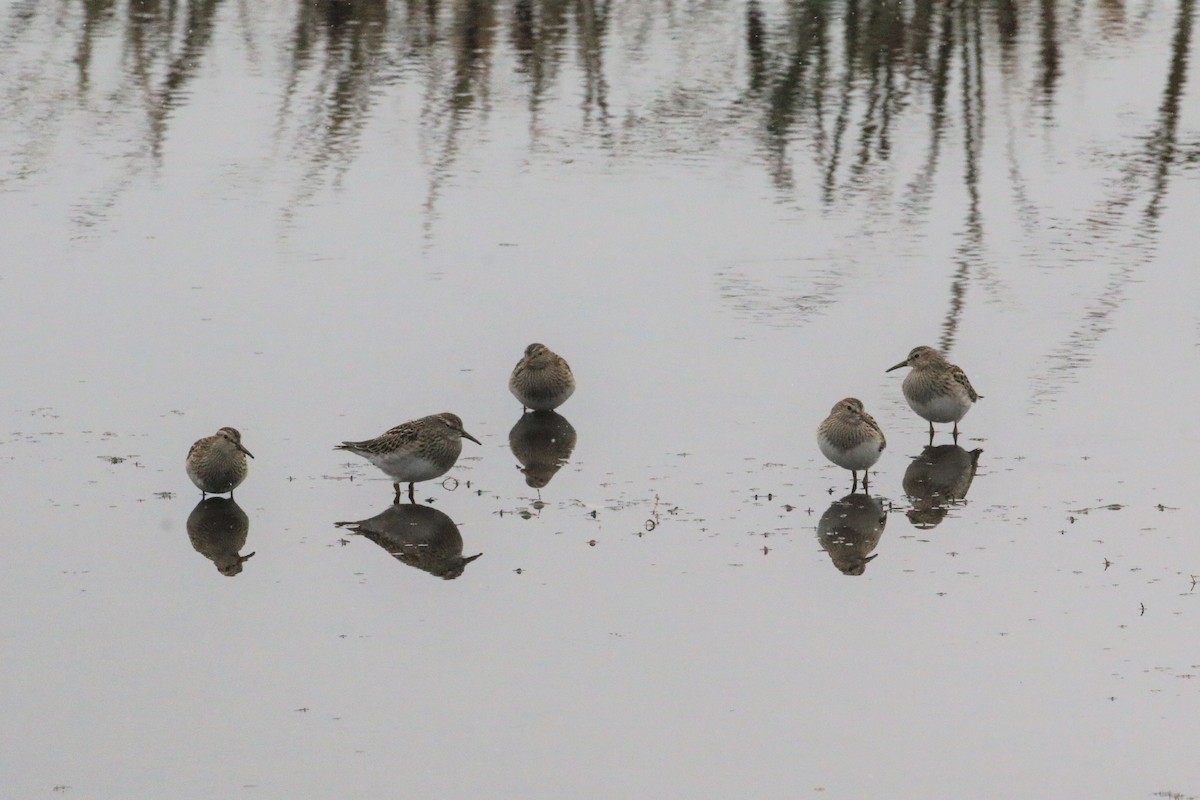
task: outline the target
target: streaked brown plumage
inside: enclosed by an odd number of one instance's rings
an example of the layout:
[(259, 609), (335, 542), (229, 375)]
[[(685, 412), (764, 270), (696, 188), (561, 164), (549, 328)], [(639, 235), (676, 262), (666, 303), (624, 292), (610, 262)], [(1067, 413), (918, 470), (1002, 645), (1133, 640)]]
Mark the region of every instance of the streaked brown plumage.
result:
[(936, 349), (926, 346), (918, 346), (913, 349), (905, 360), (889, 368), (888, 372), (907, 366), (912, 368), (902, 383), (902, 391), (910, 407), (920, 416), (928, 421), (931, 439), (934, 433), (933, 423), (954, 422), (953, 435), (957, 440), (958, 432), (957, 424), (981, 396), (976, 391), (962, 369), (950, 363)]
[(862, 402), (855, 398), (845, 398), (833, 406), (830, 414), (817, 428), (818, 445), (824, 455), (834, 464), (852, 471), (852, 481), (857, 485), (857, 470), (864, 471), (863, 486), (868, 484), (867, 470), (877, 462), (886, 445), (886, 440), (880, 427), (873, 417), (865, 411)]
[(566, 361), (543, 344), (534, 342), (526, 348), (524, 355), (514, 368), (509, 381), (510, 390), (526, 409), (541, 410), (551, 410), (563, 404), (574, 392), (576, 385), (572, 370)]
[(199, 439), (190, 448), (185, 464), (186, 472), (193, 483), (202, 491), (202, 495), (230, 493), (244, 481), (248, 471), (247, 456), (254, 457), (241, 443), (241, 436), (237, 428), (223, 427), (213, 435)]
[(451, 469), (457, 461), (461, 452), (463, 437), (479, 445), (480, 442), (464, 430), (462, 421), (456, 414), (444, 412), (397, 425), (376, 438), (362, 441), (346, 441), (334, 448), (360, 454), (394, 480), (395, 502), (399, 502), (401, 494), (400, 483), (409, 483), (408, 493), (410, 501), (415, 502), (414, 483), (440, 477)]

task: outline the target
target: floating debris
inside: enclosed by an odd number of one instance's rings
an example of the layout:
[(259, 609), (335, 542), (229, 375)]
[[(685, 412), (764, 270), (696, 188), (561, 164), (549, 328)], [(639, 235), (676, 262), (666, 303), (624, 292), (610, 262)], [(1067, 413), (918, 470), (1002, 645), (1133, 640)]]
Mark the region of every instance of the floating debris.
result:
[[(1090, 508), (1086, 508), (1071, 510), (1071, 514), (1086, 514), (1092, 511), (1099, 510), (1105, 510), (1118, 511), (1127, 507), (1124, 504), (1117, 503), (1108, 504)], [(1073, 518), (1071, 521), (1074, 522)]]

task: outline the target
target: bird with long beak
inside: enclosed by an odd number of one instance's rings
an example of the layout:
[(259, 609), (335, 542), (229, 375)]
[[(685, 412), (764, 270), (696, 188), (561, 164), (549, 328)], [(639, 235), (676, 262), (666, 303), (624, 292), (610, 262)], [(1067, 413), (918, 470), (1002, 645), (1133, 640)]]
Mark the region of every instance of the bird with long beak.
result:
[(478, 440), (465, 431), (462, 420), (456, 414), (444, 412), (397, 425), (378, 437), (363, 441), (346, 441), (334, 448), (349, 451), (365, 458), (394, 480), (395, 495), (394, 502), (399, 503), (402, 483), (408, 483), (409, 502), (415, 502), (414, 483), (441, 477), (454, 466), (461, 453), (463, 437), (479, 445)]
[(929, 433), (931, 443), (934, 433), (933, 423), (954, 423), (953, 436), (957, 442), (958, 432), (957, 424), (980, 397), (962, 369), (950, 363), (934, 347), (918, 346), (911, 350), (906, 359), (885, 371), (889, 372), (907, 366), (911, 368), (902, 385), (902, 391), (910, 407), (920, 416), (929, 421)]

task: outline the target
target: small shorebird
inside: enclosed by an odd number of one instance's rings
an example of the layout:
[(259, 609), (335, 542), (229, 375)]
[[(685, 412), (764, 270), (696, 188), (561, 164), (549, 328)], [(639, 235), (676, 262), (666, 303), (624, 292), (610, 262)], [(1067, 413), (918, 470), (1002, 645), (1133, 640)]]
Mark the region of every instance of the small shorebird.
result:
[(231, 427), (222, 427), (213, 435), (199, 439), (191, 446), (185, 463), (187, 475), (198, 489), (202, 490), (202, 500), (205, 494), (219, 494), (230, 493), (244, 481), (248, 471), (247, 456), (254, 457), (242, 444), (239, 431)]
[(852, 471), (852, 492), (857, 485), (857, 471), (861, 469), (864, 473), (862, 483), (865, 491), (868, 481), (868, 468), (875, 464), (886, 446), (886, 439), (878, 423), (864, 409), (862, 402), (855, 398), (847, 398), (838, 402), (832, 409), (830, 414), (817, 428), (817, 438), (820, 451), (834, 464)]
[(576, 384), (571, 368), (565, 360), (541, 343), (532, 343), (526, 349), (524, 355), (514, 368), (509, 381), (510, 391), (523, 405), (526, 410), (552, 410), (563, 404), (574, 392)]
[(912, 368), (902, 383), (903, 393), (910, 407), (920, 416), (929, 421), (930, 442), (934, 434), (933, 423), (954, 422), (953, 435), (955, 442), (958, 436), (957, 424), (981, 396), (974, 389), (962, 369), (950, 363), (936, 350), (927, 346), (918, 346), (913, 349), (905, 360), (889, 368), (888, 372), (907, 366)]
[(409, 483), (408, 495), (411, 502), (415, 502), (414, 483), (433, 479), (442, 476), (454, 466), (461, 452), (463, 437), (479, 445), (480, 442), (464, 430), (462, 421), (456, 414), (446, 412), (428, 416), (398, 425), (376, 438), (359, 442), (346, 441), (334, 448), (360, 454), (394, 480), (395, 503), (399, 503), (401, 495), (400, 483)]

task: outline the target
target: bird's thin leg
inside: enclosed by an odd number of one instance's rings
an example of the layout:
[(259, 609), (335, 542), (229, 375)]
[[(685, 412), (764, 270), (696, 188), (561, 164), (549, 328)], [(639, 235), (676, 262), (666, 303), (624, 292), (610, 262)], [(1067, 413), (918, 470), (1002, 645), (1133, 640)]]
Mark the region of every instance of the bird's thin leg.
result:
[[(857, 489), (858, 482), (857, 473), (855, 470), (852, 470), (852, 488), (851, 493), (854, 493)], [(864, 479), (865, 481), (865, 474)]]
[(394, 485), (395, 496), (394, 497), (394, 504), (399, 504), (401, 497), (401, 492), (400, 483), (396, 482)]
[(408, 495), (411, 503), (415, 503), (414, 486), (414, 482), (409, 483)]
[(864, 475), (862, 481), (862, 488), (866, 493), (868, 489), (868, 485), (869, 471), (864, 469)]

